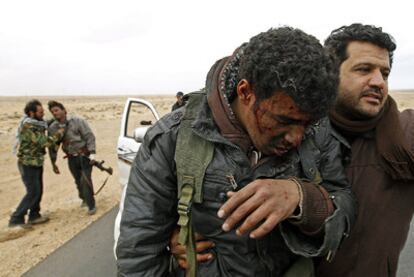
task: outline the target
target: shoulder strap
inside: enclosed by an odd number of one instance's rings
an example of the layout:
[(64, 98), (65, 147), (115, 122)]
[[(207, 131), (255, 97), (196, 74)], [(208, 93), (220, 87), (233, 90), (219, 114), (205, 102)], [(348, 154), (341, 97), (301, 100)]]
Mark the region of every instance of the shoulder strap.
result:
[(205, 172), (212, 159), (214, 151), (214, 144), (206, 140), (195, 134), (192, 130), (192, 123), (196, 117), (200, 109), (203, 98), (206, 95), (203, 93), (194, 93), (189, 96), (184, 115), (182, 119), (179, 127), (175, 153), (175, 157), (177, 172), (178, 196), (178, 204), (177, 208), (179, 216), (178, 225), (180, 225), (179, 243), (187, 247), (187, 256), (189, 267), (188, 276), (196, 276), (196, 254), (194, 237), (194, 233), (192, 228), (191, 211), (191, 206), (193, 202), (198, 203), (202, 203), (202, 188)]
[(212, 159), (214, 147), (213, 143), (206, 140), (195, 134), (192, 130), (192, 124), (198, 113), (201, 105), (202, 99), (205, 95), (201, 93), (195, 93), (190, 96), (187, 104), (186, 109), (179, 127), (175, 155), (177, 170), (178, 194), (179, 199), (184, 185), (193, 184), (194, 192), (194, 203), (202, 203), (202, 185), (206, 169)]

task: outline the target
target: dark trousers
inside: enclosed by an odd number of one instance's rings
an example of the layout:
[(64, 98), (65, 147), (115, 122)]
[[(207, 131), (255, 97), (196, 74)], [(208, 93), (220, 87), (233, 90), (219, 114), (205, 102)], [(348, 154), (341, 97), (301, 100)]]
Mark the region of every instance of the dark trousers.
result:
[(90, 165), (88, 157), (83, 156), (77, 156), (68, 158), (68, 163), (70, 171), (75, 180), (76, 185), (78, 190), (79, 197), (86, 202), (87, 206), (91, 209), (95, 207), (95, 203), (93, 185), (91, 176), (92, 174), (92, 165)]
[(18, 167), (24, 184), (26, 188), (26, 193), (18, 206), (16, 210), (11, 217), (10, 222), (16, 224), (21, 224), (25, 222), (25, 216), (30, 209), (29, 220), (33, 220), (40, 217), (40, 204), (42, 196), (43, 190), (43, 167), (28, 166), (18, 163)]

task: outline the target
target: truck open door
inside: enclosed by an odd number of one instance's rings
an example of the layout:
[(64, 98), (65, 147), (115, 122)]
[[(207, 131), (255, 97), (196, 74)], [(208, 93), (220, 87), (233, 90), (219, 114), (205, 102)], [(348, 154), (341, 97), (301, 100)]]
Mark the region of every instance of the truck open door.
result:
[(145, 100), (136, 98), (128, 98), (125, 104), (121, 125), (117, 148), (119, 173), (120, 183), (122, 187), (122, 194), (118, 213), (115, 220), (114, 233), (114, 254), (116, 259), (116, 251), (115, 251), (119, 234), (120, 223), (123, 210), (123, 204), (127, 187), (131, 166), (142, 142), (144, 136), (148, 128), (155, 123), (159, 119), (159, 115), (151, 103)]
[(128, 180), (131, 165), (139, 149), (147, 129), (159, 119), (159, 114), (151, 103), (145, 100), (137, 98), (128, 98), (125, 105), (122, 119), (120, 131), (117, 148), (119, 173), (120, 182), (123, 188), (125, 186)]

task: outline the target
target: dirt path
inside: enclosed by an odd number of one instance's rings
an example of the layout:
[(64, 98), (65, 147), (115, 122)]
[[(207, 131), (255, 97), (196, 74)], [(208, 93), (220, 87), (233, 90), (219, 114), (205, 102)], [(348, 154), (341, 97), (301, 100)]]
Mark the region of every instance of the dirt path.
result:
[[(55, 175), (51, 170), (50, 160), (46, 157), (44, 172), (44, 192), (41, 205), (41, 213), (49, 215), (51, 219), (49, 223), (36, 226), (30, 231), (20, 234), (15, 234), (17, 238), (0, 243), (0, 276), (19, 276), (46, 257), (57, 248), (70, 239), (113, 207), (118, 204), (120, 193), (120, 187), (118, 181), (116, 145), (119, 133), (120, 119), (126, 97), (53, 97), (63, 102), (67, 109), (87, 119), (95, 133), (97, 140), (97, 159), (102, 159), (115, 170), (105, 187), (96, 198), (98, 211), (94, 216), (87, 215), (87, 210), (81, 207), (76, 188), (67, 166), (67, 161), (62, 158), (62, 153), (58, 158), (58, 165), (61, 171), (61, 175)], [(30, 99), (23, 97), (0, 98), (0, 157), (0, 242), (5, 234), (10, 234), (7, 225), (10, 214), (15, 209), (25, 192), (24, 186), (21, 181), (17, 168), (17, 161), (11, 151), (14, 140), (14, 133), (25, 103)], [(146, 98), (153, 102), (161, 114), (165, 114), (173, 102), (174, 97), (152, 97)], [(96, 169), (93, 172), (94, 188), (99, 187), (106, 178), (106, 174)], [(44, 97), (39, 99), (45, 107), (48, 99)]]

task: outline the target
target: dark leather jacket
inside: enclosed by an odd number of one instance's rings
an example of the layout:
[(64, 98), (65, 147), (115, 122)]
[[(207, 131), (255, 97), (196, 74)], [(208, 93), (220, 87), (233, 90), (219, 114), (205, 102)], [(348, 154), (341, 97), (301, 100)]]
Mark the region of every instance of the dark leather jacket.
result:
[[(347, 166), (347, 174), (358, 203), (358, 218), (347, 240), (343, 243), (334, 260), (330, 263), (323, 261), (317, 265), (317, 276), (324, 277), (334, 276), (341, 277), (357, 277), (374, 276), (381, 277), (404, 276), (412, 276), (412, 273), (405, 275), (401, 273), (397, 274), (397, 270), (400, 253), (407, 239), (414, 210), (414, 183), (394, 180), (383, 170), (382, 165), (377, 161), (378, 150), (377, 150), (375, 133), (368, 132), (353, 139), (351, 146), (342, 153), (348, 153), (352, 152), (352, 156)], [(407, 109), (399, 113), (402, 129), (412, 152), (414, 152), (414, 109)]]
[[(252, 168), (246, 154), (238, 147), (221, 136), (214, 122), (206, 99), (198, 116), (193, 125), (193, 132), (215, 143), (214, 157), (207, 169), (203, 186), (203, 203), (193, 205), (191, 214), (195, 231), (215, 242), (214, 254), (216, 258), (198, 266), (198, 276), (280, 276), (298, 255), (309, 257), (321, 256), (335, 252), (344, 236), (349, 230), (355, 219), (355, 202), (343, 170), (340, 152), (341, 144), (334, 133), (327, 120), (322, 120), (301, 146), (300, 150), (293, 150), (281, 160), (277, 158), (269, 158), (258, 166)], [(170, 237), (177, 223), (177, 199), (176, 166), (174, 159), (178, 127), (185, 107), (165, 116), (149, 129), (132, 167), (126, 193), (121, 221), (120, 234), (116, 250), (119, 276), (167, 276), (169, 271), (170, 255), (168, 248)], [(312, 180), (318, 169), (323, 180), (322, 184), (329, 193), (336, 207), (335, 212), (325, 220), (323, 236), (308, 237), (287, 219), (265, 238), (258, 240), (237, 236), (234, 231), (223, 232), (221, 228), (224, 220), (217, 218), (217, 210), (226, 201), (225, 192), (233, 188), (225, 176), (232, 174), (240, 188), (258, 178), (282, 178), (294, 176)]]

